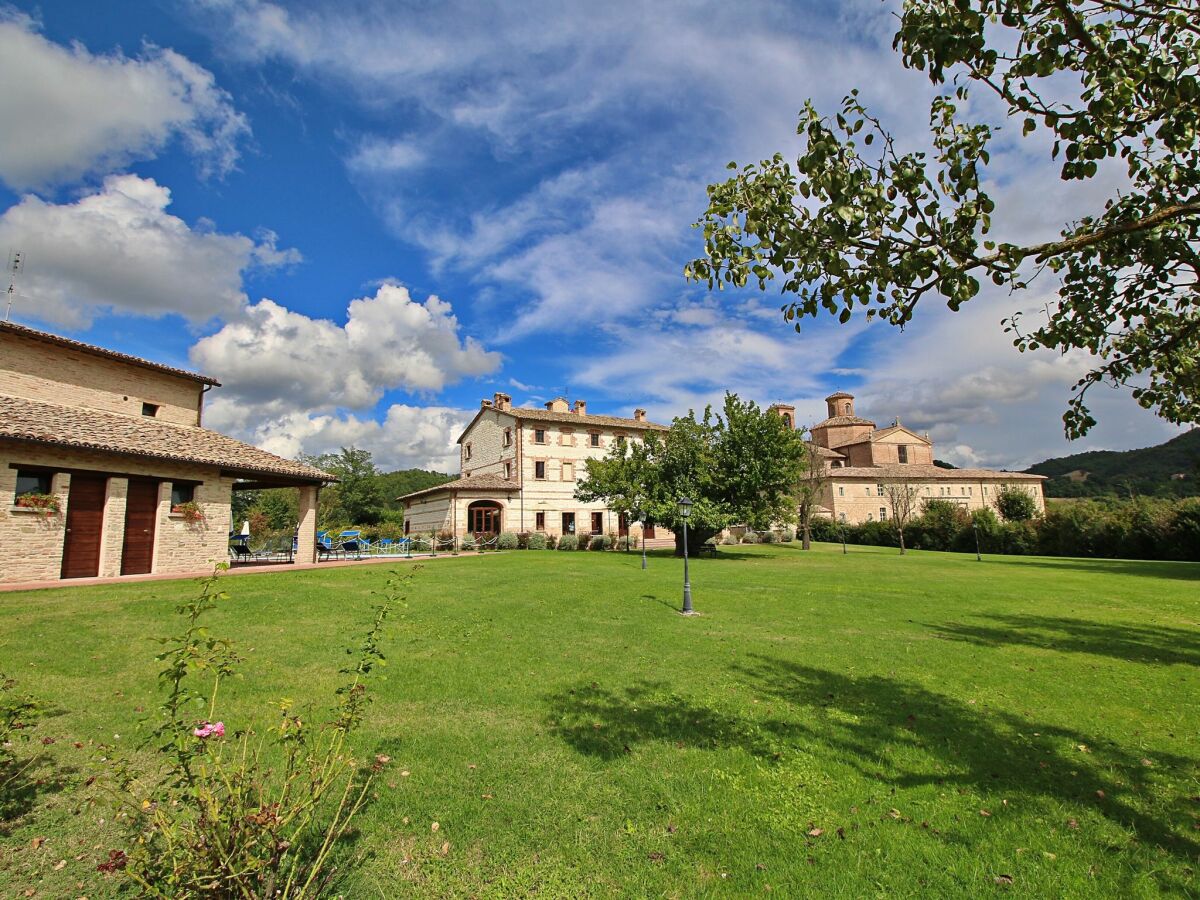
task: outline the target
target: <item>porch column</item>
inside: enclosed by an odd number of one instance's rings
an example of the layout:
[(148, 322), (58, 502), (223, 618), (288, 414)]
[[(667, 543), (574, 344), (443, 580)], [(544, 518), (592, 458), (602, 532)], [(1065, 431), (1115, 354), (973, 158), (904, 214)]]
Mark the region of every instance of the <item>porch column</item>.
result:
[(297, 535), (297, 549), (295, 561), (299, 563), (315, 563), (317, 558), (316, 551), (316, 540), (319, 485), (310, 485), (298, 488), (299, 525)]

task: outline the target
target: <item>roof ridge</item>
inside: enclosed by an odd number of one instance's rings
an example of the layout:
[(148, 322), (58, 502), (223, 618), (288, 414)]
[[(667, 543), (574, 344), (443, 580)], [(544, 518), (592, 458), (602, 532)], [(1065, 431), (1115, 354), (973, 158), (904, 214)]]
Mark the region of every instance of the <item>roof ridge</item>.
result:
[(218, 387), (221, 383), (212, 377), (180, 368), (159, 363), (140, 357), (48, 332), (11, 322), (0, 322), (0, 332), (7, 331), (18, 335), (132, 364)]

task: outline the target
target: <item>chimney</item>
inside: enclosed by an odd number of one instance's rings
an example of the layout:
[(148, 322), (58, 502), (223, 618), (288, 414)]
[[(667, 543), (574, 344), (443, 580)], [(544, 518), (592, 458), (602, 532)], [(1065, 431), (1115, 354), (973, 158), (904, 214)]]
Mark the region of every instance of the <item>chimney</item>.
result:
[(545, 403), (545, 408), (552, 412), (569, 412), (569, 406), (567, 400), (562, 397), (558, 397), (553, 400)]
[(646, 422), (646, 410), (642, 408), (638, 408), (634, 410), (634, 420), (638, 422)]
[(511, 396), (501, 392), (494, 392), (494, 405), (497, 410), (503, 411), (507, 411), (511, 409)]
[(487, 399), (481, 399), (481, 409), (487, 409), (492, 408), (493, 402)]
[(582, 400), (576, 400), (574, 403), (574, 407), (573, 412), (578, 415), (586, 415), (586, 401)]

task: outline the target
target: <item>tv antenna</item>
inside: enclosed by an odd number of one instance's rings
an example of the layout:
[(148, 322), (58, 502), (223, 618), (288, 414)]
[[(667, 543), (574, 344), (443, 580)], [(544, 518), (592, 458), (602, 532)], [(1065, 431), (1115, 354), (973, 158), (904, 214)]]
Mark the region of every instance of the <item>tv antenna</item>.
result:
[(6, 311), (4, 321), (9, 322), (14, 299), (16, 295), (16, 285), (17, 277), (23, 268), (24, 260), (24, 255), (22, 251), (18, 250), (10, 253), (7, 268), (9, 276), (9, 284), (6, 293)]

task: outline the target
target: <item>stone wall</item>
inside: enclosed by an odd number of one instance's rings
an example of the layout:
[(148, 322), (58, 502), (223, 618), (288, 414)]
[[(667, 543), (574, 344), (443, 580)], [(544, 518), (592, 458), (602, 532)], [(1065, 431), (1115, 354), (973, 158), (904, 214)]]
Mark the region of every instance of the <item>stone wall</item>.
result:
[(203, 385), (193, 380), (76, 350), (54, 345), (9, 332), (0, 333), (0, 393), (51, 403), (104, 410), (134, 416), (141, 416), (144, 402), (158, 405), (157, 419), (187, 425), (199, 425)]
[[(140, 460), (95, 452), (77, 451), (0, 441), (0, 543), (6, 548), (0, 584), (57, 579), (61, 569), (71, 474), (60, 471), (52, 477), (52, 491), (59, 499), (60, 513), (48, 516), (14, 506), (18, 467), (30, 466), (110, 473), (107, 486), (101, 542), (99, 575), (112, 577), (120, 574), (123, 545), (125, 507), (129, 475), (163, 479), (159, 487), (152, 572), (157, 573), (188, 573), (202, 571), (227, 558), (232, 479), (222, 478), (218, 469), (178, 463)], [(171, 479), (197, 483), (194, 497), (204, 514), (203, 520), (192, 524), (170, 511)]]

